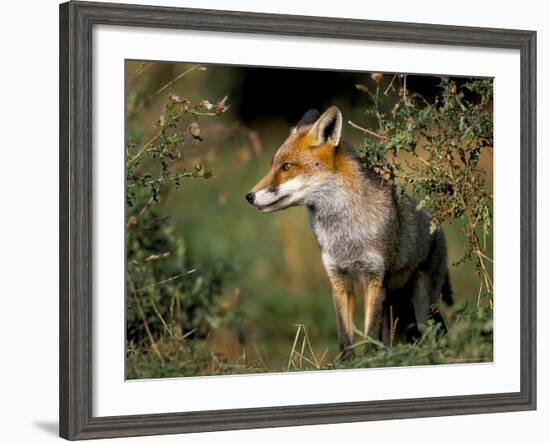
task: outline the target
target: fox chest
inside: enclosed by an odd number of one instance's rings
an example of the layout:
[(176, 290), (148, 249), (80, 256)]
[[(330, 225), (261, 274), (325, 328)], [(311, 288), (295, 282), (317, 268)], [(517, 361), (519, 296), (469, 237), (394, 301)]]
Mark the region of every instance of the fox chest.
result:
[(321, 249), (323, 263), (328, 273), (356, 274), (361, 273), (383, 273), (384, 265), (383, 253), (379, 246), (379, 241), (376, 232), (365, 223), (361, 223), (348, 218), (334, 217), (325, 218), (310, 216), (310, 222), (315, 237)]

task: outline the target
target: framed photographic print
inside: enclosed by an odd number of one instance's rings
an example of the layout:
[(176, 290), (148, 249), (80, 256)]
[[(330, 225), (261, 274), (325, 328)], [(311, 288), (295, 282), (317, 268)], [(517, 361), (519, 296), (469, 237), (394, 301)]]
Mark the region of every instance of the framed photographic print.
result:
[(536, 408), (536, 265), (535, 32), (525, 31), (80, 2), (60, 5), (60, 435), (69, 440), (526, 410)]

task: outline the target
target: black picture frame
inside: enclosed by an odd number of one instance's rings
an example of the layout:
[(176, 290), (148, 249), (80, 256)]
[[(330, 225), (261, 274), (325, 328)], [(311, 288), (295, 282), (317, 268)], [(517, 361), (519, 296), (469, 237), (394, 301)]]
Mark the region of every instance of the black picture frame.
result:
[[(532, 410), (536, 408), (536, 31), (481, 28), (314, 17), (83, 2), (69, 2), (60, 5), (60, 323), (60, 436), (69, 440), (270, 427), (468, 414)], [(274, 407), (141, 415), (98, 417), (92, 416), (92, 222), (92, 173), (94, 165), (92, 150), (92, 30), (98, 24), (158, 28), (167, 28), (364, 40), (493, 48), (519, 49), (521, 69), (521, 232), (521, 310), (520, 391), (507, 393)]]

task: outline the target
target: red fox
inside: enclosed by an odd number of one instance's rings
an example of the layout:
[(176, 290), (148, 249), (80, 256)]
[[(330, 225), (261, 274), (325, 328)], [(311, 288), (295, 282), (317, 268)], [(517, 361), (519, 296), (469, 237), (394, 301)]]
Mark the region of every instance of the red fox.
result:
[(354, 151), (341, 140), (342, 114), (336, 106), (332, 106), (321, 115), (313, 109), (306, 113), (274, 156), (268, 173), (246, 195), (246, 200), (264, 214), (300, 205), (307, 208), (312, 229), (321, 250), (322, 260), (332, 287), (332, 297), (336, 315), (338, 342), (342, 359), (353, 358), (355, 291), (362, 292), (364, 300), (364, 335), (370, 338), (365, 346), (366, 354), (377, 344), (371, 340), (381, 341), (388, 345), (395, 332), (392, 327), (398, 317), (401, 322), (400, 337), (404, 339), (411, 336), (410, 329), (430, 317), (442, 322), (437, 306), (439, 299), (452, 303), (447, 264), (446, 238), (440, 228), (430, 234), (430, 217), (426, 212), (417, 210), (415, 201), (408, 196), (397, 197), (394, 186), (384, 181), (374, 172), (363, 166)]

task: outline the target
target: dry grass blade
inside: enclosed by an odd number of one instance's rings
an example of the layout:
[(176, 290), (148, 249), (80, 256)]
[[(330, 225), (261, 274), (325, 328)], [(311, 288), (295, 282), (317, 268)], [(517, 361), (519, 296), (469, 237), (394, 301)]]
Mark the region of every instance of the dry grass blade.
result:
[(293, 358), (295, 351), (300, 335), (300, 333), (301, 329), (299, 325), (297, 325), (296, 335), (295, 336), (292, 348), (291, 349), (287, 366), (287, 370), (290, 370), (291, 366), (295, 366), (294, 363)]
[(159, 358), (162, 364), (164, 365), (164, 359), (161, 354), (156, 341), (153, 336), (148, 323), (140, 299), (140, 295), (134, 288), (130, 288), (137, 306), (138, 312), (143, 323), (144, 327), (152, 348), (155, 353)]
[(319, 366), (321, 367), (328, 353), (328, 346), (324, 351), (319, 359)]
[(144, 291), (173, 281), (178, 279), (182, 277), (193, 273), (197, 271), (196, 269), (191, 269), (191, 270), (164, 280), (157, 283), (146, 286), (137, 289), (133, 289), (139, 292)]
[(305, 334), (305, 329), (304, 331), (304, 335), (302, 339), (302, 342), (301, 351), (299, 355), (300, 356), (299, 363), (299, 367), (302, 368), (303, 368), (303, 363), (304, 355), (306, 344), (306, 340), (307, 336)]
[(307, 341), (308, 347), (311, 354), (313, 358), (315, 364), (314, 364), (317, 369), (321, 368), (320, 367), (319, 361), (318, 361), (314, 351), (313, 350), (309, 337), (305, 328), (304, 326), (304, 334)]
[[(180, 74), (172, 80), (170, 81), (154, 92), (153, 97), (157, 96), (170, 87), (176, 82), (188, 74), (196, 70), (201, 67), (200, 63), (199, 65), (195, 65), (187, 70)], [(145, 104), (146, 103), (142, 102), (136, 107), (136, 110), (139, 109), (145, 105)]]
[(394, 307), (390, 306), (390, 347), (393, 347), (397, 330), (397, 326), (399, 318), (394, 318), (393, 308)]
[(161, 93), (165, 90), (167, 89), (180, 79), (186, 75), (201, 67), (201, 65), (200, 64), (192, 67), (188, 69), (179, 75), (159, 89), (155, 92), (155, 96)]
[(393, 83), (396, 78), (398, 74), (394, 74), (394, 75), (388, 86), (383, 93), (386, 97), (388, 94), (389, 90), (393, 87)]
[(141, 63), (135, 71), (127, 77), (127, 81), (131, 81), (136, 78), (144, 72), (153, 65), (153, 62), (143, 62), (145, 63)]
[(152, 306), (155, 313), (163, 325), (163, 326), (167, 332), (171, 337), (174, 337), (174, 334), (170, 328), (165, 321), (157, 306), (152, 297), (151, 296), (149, 300)]
[(182, 340), (185, 339), (191, 335), (196, 332), (196, 328), (193, 329), (187, 332), (182, 336), (181, 337)]
[[(321, 369), (321, 364), (312, 347), (306, 328), (304, 324), (294, 324), (297, 328), (292, 348), (291, 349), (287, 366), (287, 371), (292, 367), (296, 369), (300, 369), (304, 368), (304, 361), (308, 364), (317, 369)], [(301, 344), (301, 350), (297, 352), (297, 346), (300, 339), (302, 339)], [(326, 349), (322, 356), (321, 361), (326, 355), (328, 349)], [(306, 356), (306, 348), (310, 355)]]

